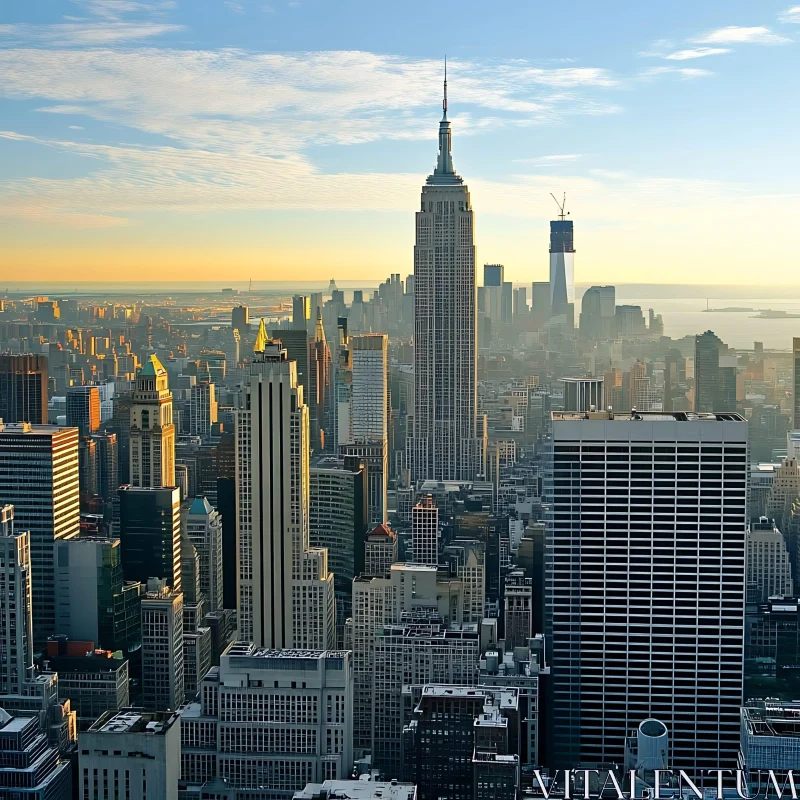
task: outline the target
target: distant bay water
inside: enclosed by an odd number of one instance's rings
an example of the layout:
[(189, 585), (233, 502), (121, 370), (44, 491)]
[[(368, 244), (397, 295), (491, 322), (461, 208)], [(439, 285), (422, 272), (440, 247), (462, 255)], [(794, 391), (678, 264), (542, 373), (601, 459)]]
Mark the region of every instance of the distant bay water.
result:
[[(755, 341), (763, 342), (765, 349), (791, 351), (793, 337), (800, 336), (800, 318), (759, 318), (756, 311), (743, 311), (707, 313), (704, 308), (742, 307), (756, 309), (770, 309), (800, 315), (800, 286), (759, 286), (616, 284), (617, 304), (641, 305), (646, 317), (650, 307), (663, 316), (665, 335), (677, 339), (712, 330), (727, 344), (740, 349), (752, 349)], [(18, 297), (34, 293), (58, 297), (72, 296), (122, 298), (127, 300), (144, 292), (150, 294), (215, 294), (227, 286), (240, 291), (234, 302), (248, 302), (248, 283), (240, 281), (212, 282), (116, 283), (99, 281), (75, 283), (21, 282), (8, 288), (9, 295)], [(296, 293), (325, 292), (329, 285), (324, 281), (292, 282), (286, 281), (253, 281), (255, 293), (285, 299)], [(351, 302), (354, 289), (362, 288), (368, 298), (378, 281), (354, 281), (338, 280), (337, 285), (345, 291), (345, 302)], [(576, 323), (580, 308), (580, 299), (589, 283), (576, 286)], [(515, 286), (530, 286), (521, 282), (515, 282)]]

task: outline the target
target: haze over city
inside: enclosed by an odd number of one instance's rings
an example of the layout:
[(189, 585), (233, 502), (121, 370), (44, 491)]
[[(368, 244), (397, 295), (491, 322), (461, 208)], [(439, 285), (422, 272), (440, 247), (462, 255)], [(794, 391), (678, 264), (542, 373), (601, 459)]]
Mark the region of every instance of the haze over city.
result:
[(6, 0), (0, 11), (0, 800), (744, 800), (800, 800), (800, 225), (797, 88), (800, 6), (747, 2), (380, 2), (335, 0)]
[(510, 281), (546, 280), (547, 223), (556, 209), (549, 194), (567, 192), (568, 211), (579, 226), (576, 280), (586, 283), (751, 283), (762, 269), (774, 285), (797, 285), (796, 253), (800, 245), (795, 92), (800, 10), (785, 4), (741, 2), (597, 3), (580, 1), (565, 7), (543, 2), (386, 3), (246, 0), (10, 0), (0, 11), (0, 268), (4, 277), (29, 280), (193, 280), (238, 279), (381, 280), (385, 274), (409, 271), (416, 192), (434, 162), (444, 56), (448, 56), (454, 161), (473, 194), (479, 260), (504, 263)]

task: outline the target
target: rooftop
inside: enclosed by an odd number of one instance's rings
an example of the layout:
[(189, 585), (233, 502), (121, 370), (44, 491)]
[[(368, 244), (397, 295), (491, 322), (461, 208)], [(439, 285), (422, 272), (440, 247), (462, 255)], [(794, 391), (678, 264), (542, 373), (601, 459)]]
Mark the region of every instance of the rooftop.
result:
[(344, 658), (350, 651), (324, 650), (280, 649), (260, 648), (249, 642), (238, 641), (231, 644), (231, 645), (224, 655), (236, 657), (295, 659)]
[(742, 707), (741, 712), (743, 725), (750, 736), (767, 736), (796, 738), (800, 737), (800, 702), (782, 702), (774, 700), (756, 701), (751, 705)]
[(138, 708), (127, 708), (116, 711), (110, 711), (103, 714), (88, 730), (92, 732), (99, 732), (111, 734), (124, 733), (133, 733), (149, 735), (164, 735), (180, 717), (173, 712), (153, 712)]
[(716, 413), (694, 412), (648, 412), (632, 410), (631, 412), (616, 414), (612, 411), (595, 411), (585, 412), (555, 411), (551, 412), (553, 421), (578, 421), (582, 420), (623, 422), (646, 421), (704, 422), (717, 421), (745, 422), (744, 417), (734, 412)]
[(294, 793), (293, 800), (317, 800), (317, 798), (328, 798), (328, 800), (413, 800), (416, 796), (416, 785), (411, 783), (387, 782), (380, 782), (363, 780), (326, 780), (323, 784), (313, 783), (307, 784), (303, 790)]

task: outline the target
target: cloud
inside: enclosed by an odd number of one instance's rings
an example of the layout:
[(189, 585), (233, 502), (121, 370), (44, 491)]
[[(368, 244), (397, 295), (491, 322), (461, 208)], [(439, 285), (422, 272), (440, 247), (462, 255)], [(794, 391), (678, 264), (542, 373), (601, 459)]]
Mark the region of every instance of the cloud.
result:
[(113, 20), (119, 19), (124, 15), (141, 13), (149, 15), (158, 15), (175, 8), (175, 0), (72, 0), (91, 14)]
[(747, 27), (733, 26), (727, 26), (709, 32), (691, 40), (693, 43), (714, 45), (721, 44), (743, 44), (747, 43), (754, 44), (773, 45), (786, 44), (793, 40), (771, 32), (769, 28), (762, 26)]
[(245, 14), (245, 9), (243, 4), (234, 0), (224, 0), (224, 5), (230, 9), (234, 12), (238, 14)]
[[(420, 175), (400, 176), (382, 173), (329, 175), (317, 170), (307, 153), (310, 147), (356, 144), (391, 139), (430, 140), (433, 160), (441, 99), (441, 65), (438, 60), (416, 59), (354, 51), (259, 54), (238, 50), (200, 51), (147, 48), (116, 50), (112, 48), (49, 50), (27, 47), (0, 49), (0, 97), (39, 101), (39, 113), (79, 115), (126, 128), (125, 139), (135, 143), (137, 130), (163, 143), (159, 147), (119, 143), (100, 146), (82, 142), (27, 138), (30, 142), (83, 157), (87, 164), (85, 177), (68, 181), (27, 178), (0, 183), (0, 206), (25, 208), (27, 217), (76, 213), (91, 215), (131, 215), (159, 209), (202, 210), (262, 208), (363, 208), (366, 198), (379, 196), (389, 208), (402, 208), (419, 188)], [(620, 109), (606, 95), (621, 82), (608, 71), (594, 67), (546, 69), (522, 60), (504, 61), (456, 60), (449, 63), (450, 115), (457, 138), (511, 126), (521, 127), (557, 123), (568, 115), (614, 113)], [(24, 133), (7, 132), (1, 137), (10, 140), (25, 139)]]
[(554, 167), (569, 163), (572, 163), (583, 157), (583, 154), (555, 154), (530, 158), (518, 159), (513, 160), (516, 163), (522, 163), (544, 168), (550, 167)]
[[(0, 49), (0, 95), (16, 99), (38, 99), (52, 102), (39, 110), (85, 116), (166, 137), (176, 146), (277, 155), (300, 152), (313, 145), (350, 144), (389, 139), (418, 139), (430, 136), (441, 102), (441, 64), (437, 61), (346, 51), (276, 54), (255, 54), (239, 50), (197, 51), (144, 48), (128, 51), (105, 49), (50, 52), (39, 48)], [(449, 64), (451, 113), (460, 135), (478, 132), (490, 125), (530, 125), (556, 122), (568, 115), (615, 113), (619, 107), (605, 99), (606, 90), (619, 84), (606, 70), (595, 68), (542, 69), (523, 61), (488, 62), (455, 60)]]
[(83, 126), (73, 125), (69, 125), (68, 128), (72, 130), (84, 130)]
[(709, 70), (694, 68), (683, 68), (663, 66), (659, 67), (653, 67), (646, 70), (639, 74), (639, 78), (643, 80), (651, 80), (659, 76), (669, 74), (673, 74), (687, 80), (710, 76), (715, 74)]
[(183, 30), (183, 26), (165, 23), (126, 21), (109, 21), (105, 22), (70, 22), (47, 25), (38, 25), (22, 23), (0, 25), (0, 47), (10, 44), (15, 46), (32, 44), (59, 47), (106, 46), (128, 41), (140, 40)]
[(680, 61), (706, 57), (716, 55), (725, 54), (731, 52), (729, 48), (717, 48), (701, 47), (699, 48), (686, 49), (673, 52), (662, 57), (668, 60), (675, 60)]
[(778, 20), (783, 23), (787, 23), (800, 24), (800, 6), (792, 6), (778, 16)]

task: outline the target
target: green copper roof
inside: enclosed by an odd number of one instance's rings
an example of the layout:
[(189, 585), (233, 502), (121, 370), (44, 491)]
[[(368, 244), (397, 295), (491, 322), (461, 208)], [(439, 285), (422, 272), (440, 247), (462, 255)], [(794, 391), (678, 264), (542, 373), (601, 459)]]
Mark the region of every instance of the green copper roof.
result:
[(194, 515), (207, 515), (213, 510), (206, 497), (202, 496), (199, 496), (194, 498), (189, 509), (189, 514)]
[(151, 354), (141, 370), (140, 375), (145, 376), (152, 376), (154, 377), (165, 372), (167, 372), (155, 354)]

